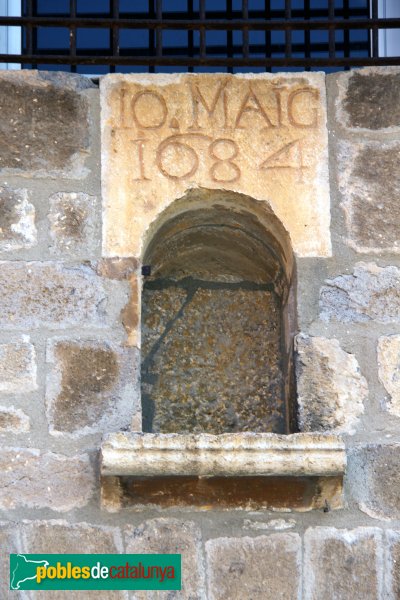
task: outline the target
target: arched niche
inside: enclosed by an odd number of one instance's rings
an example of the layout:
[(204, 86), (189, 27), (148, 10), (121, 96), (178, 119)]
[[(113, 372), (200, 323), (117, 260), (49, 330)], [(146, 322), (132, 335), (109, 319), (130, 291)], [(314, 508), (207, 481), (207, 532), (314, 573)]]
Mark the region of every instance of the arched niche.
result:
[(141, 373), (142, 427), (144, 432), (165, 433), (205, 433), (218, 434), (244, 431), (286, 433), (296, 431), (292, 358), (292, 339), (295, 329), (294, 291), (295, 269), (294, 258), (288, 233), (267, 204), (238, 193), (215, 190), (192, 190), (184, 197), (177, 200), (164, 211), (148, 230), (142, 260), (150, 274), (144, 277), (142, 292), (142, 350)]

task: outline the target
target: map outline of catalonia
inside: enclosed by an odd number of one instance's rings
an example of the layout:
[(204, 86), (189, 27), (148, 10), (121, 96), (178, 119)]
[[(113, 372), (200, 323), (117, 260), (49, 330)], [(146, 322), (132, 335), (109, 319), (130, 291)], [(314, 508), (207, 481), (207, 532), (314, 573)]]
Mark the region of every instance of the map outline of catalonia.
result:
[[(10, 584), (10, 588), (13, 590), (19, 590), (22, 583), (29, 580), (33, 580), (37, 578), (36, 571), (37, 566), (42, 566), (46, 567), (50, 564), (47, 560), (36, 561), (27, 559), (24, 554), (17, 554), (17, 563), (14, 569), (12, 574), (12, 578)], [(18, 558), (22, 558), (26, 564), (27, 563), (31, 563), (35, 565), (35, 572), (34, 576), (26, 577), (23, 579), (18, 580), (15, 585), (15, 579), (16, 573), (20, 567), (24, 564), (19, 561), (18, 562)]]

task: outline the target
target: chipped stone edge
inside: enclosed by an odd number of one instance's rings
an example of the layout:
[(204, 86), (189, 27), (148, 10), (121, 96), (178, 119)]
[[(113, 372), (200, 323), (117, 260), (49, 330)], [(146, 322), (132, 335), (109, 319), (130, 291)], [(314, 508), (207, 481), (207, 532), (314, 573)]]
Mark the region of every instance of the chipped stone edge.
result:
[(318, 434), (300, 433), (288, 435), (282, 435), (263, 433), (240, 433), (216, 435), (205, 434), (191, 435), (182, 434), (128, 433), (111, 433), (105, 437), (101, 449), (101, 474), (105, 476), (140, 476), (151, 477), (172, 475), (191, 476), (336, 476), (345, 473), (346, 461), (345, 445), (340, 437), (332, 434)]

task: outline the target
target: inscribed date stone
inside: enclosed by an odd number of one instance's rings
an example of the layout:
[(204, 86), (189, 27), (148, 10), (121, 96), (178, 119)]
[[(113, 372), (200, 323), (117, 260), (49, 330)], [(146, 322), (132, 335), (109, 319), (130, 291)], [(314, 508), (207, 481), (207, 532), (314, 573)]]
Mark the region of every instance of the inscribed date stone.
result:
[(271, 206), (290, 234), (295, 251), (302, 256), (329, 256), (331, 252), (329, 226), (330, 220), (328, 175), (325, 86), (324, 75), (320, 73), (286, 74), (274, 75), (158, 75), (150, 77), (142, 75), (109, 75), (101, 79), (102, 125), (102, 161), (105, 225), (103, 249), (106, 256), (140, 256), (144, 233), (155, 218), (176, 199), (184, 196), (187, 189), (201, 187), (216, 190), (224, 189), (246, 194)]

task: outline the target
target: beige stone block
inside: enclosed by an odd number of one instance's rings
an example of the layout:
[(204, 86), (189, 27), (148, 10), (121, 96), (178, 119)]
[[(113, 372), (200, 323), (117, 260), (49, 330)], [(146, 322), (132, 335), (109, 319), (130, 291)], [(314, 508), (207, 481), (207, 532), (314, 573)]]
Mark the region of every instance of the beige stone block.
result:
[(179, 519), (167, 518), (159, 518), (147, 521), (137, 527), (127, 527), (125, 531), (126, 549), (127, 553), (177, 553), (182, 555), (182, 590), (174, 592), (149, 592), (148, 596), (145, 592), (136, 592), (133, 596), (139, 600), (150, 598), (154, 600), (162, 600), (167, 595), (168, 599), (191, 600), (201, 600), (205, 597), (204, 584), (204, 571), (201, 547), (201, 531), (193, 522)]
[(0, 508), (6, 510), (22, 507), (29, 508), (50, 508), (55, 511), (64, 512), (85, 506), (91, 498), (94, 491), (95, 479), (94, 471), (87, 455), (73, 456), (66, 456), (49, 452), (42, 452), (38, 449), (26, 448), (3, 448), (0, 452)]
[(389, 395), (389, 400), (387, 404), (387, 410), (398, 417), (400, 417), (400, 335), (391, 335), (379, 337), (377, 349), (378, 369), (379, 378), (382, 384)]
[(37, 244), (37, 233), (35, 225), (35, 208), (29, 201), (28, 191), (25, 189), (12, 189), (6, 186), (0, 186), (0, 251), (10, 251), (30, 248)]
[(36, 357), (34, 345), (22, 341), (13, 343), (0, 344), (0, 393), (8, 394), (23, 393), (31, 392), (37, 389), (36, 374)]
[(301, 431), (333, 431), (337, 433), (355, 433), (359, 420), (360, 415), (364, 412), (364, 402), (368, 396), (368, 387), (366, 379), (362, 376), (355, 356), (344, 351), (340, 346), (338, 340), (319, 337), (312, 337), (301, 334), (296, 337), (296, 358), (297, 366), (296, 371), (299, 414), (299, 425)]
[(209, 586), (209, 600), (275, 600), (279, 598), (287, 600), (296, 600), (300, 597), (301, 589), (301, 539), (298, 534), (290, 533), (280, 533), (266, 536), (235, 538), (221, 538), (209, 540), (206, 544), (207, 575)]
[(168, 206), (191, 191), (181, 210), (186, 210), (193, 205), (196, 189), (212, 190), (202, 208), (218, 203), (218, 189), (248, 195), (273, 210), (290, 234), (295, 252), (302, 256), (329, 256), (331, 252), (330, 232), (325, 85), (323, 73), (256, 75), (187, 74), (183, 75), (109, 75), (101, 79), (103, 203), (105, 223), (103, 249), (106, 256), (141, 256), (146, 242), (146, 230)]
[(362, 527), (352, 530), (342, 530), (331, 527), (316, 527), (306, 531), (304, 538), (305, 549), (304, 600), (376, 600), (382, 597), (383, 582), (382, 561), (382, 534), (379, 529)]

